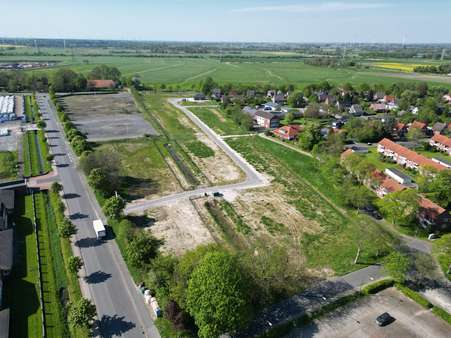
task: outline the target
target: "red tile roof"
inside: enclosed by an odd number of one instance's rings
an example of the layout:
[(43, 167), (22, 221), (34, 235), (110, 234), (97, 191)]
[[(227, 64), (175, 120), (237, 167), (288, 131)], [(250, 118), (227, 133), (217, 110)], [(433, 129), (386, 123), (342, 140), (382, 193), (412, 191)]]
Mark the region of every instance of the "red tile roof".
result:
[(410, 127), (413, 128), (421, 129), (425, 129), (427, 125), (428, 124), (418, 121), (414, 121), (411, 125)]
[(116, 85), (115, 81), (111, 80), (88, 80), (87, 82), (87, 86), (90, 88), (102, 89), (105, 88), (114, 88)]
[(396, 100), (395, 96), (391, 95), (385, 95), (384, 97), (384, 101), (387, 102), (394, 102)]
[(386, 177), (386, 175), (380, 171), (378, 170), (374, 170), (371, 175), (373, 179), (377, 181), (379, 184), (383, 184), (382, 183)]
[(346, 158), (352, 154), (353, 153), (355, 152), (353, 150), (349, 148), (350, 149), (348, 149), (342, 153), (340, 157), (341, 157), (342, 160)]
[(429, 218), (434, 219), (445, 212), (446, 210), (430, 200), (426, 198), (422, 197), (419, 202), (420, 209), (420, 213), (421, 213)]
[(381, 186), (385, 188), (389, 193), (401, 191), (407, 188), (394, 180), (386, 176), (381, 185)]
[(433, 141), (437, 143), (440, 143), (448, 147), (451, 147), (451, 139), (444, 135), (439, 134), (435, 134), (432, 138)]
[(416, 163), (420, 166), (429, 166), (434, 168), (440, 171), (446, 169), (446, 167), (440, 164), (435, 162), (430, 159), (423, 156), (392, 141), (386, 138), (385, 138), (379, 142), (379, 144), (395, 153), (404, 157), (408, 160)]
[(279, 136), (287, 138), (295, 138), (303, 128), (301, 127), (303, 126), (295, 125), (288, 125), (274, 130), (273, 133)]

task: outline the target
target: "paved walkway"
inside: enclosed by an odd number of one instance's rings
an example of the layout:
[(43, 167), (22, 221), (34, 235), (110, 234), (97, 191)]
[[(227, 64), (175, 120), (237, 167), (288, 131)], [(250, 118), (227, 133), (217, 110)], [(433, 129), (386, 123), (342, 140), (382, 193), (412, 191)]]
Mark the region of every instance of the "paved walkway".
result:
[(313, 311), (333, 302), (342, 297), (353, 293), (359, 290), (364, 285), (381, 279), (385, 277), (380, 266), (372, 265), (348, 274), (344, 276), (332, 278), (319, 283), (311, 288), (265, 310), (244, 330), (235, 336), (234, 338), (254, 337), (262, 334), (273, 327), (284, 324), (300, 317), (308, 312)]

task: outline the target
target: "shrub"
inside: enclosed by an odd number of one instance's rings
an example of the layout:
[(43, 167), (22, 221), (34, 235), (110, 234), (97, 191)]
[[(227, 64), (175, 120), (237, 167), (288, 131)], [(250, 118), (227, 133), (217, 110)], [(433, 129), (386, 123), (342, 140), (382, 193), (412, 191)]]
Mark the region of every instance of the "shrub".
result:
[(411, 299), (423, 307), (427, 309), (432, 308), (433, 306), (427, 299), (422, 296), (417, 292), (411, 289), (406, 286), (399, 283), (396, 284), (397, 289), (401, 291), (404, 295)]
[(373, 294), (377, 293), (385, 289), (394, 285), (394, 280), (390, 278), (387, 278), (367, 285), (362, 288), (362, 293), (366, 295)]

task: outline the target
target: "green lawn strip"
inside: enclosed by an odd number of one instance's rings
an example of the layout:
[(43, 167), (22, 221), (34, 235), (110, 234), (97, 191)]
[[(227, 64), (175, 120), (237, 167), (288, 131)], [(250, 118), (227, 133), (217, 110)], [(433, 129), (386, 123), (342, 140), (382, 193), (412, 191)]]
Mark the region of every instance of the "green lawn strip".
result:
[(34, 123), (35, 121), (35, 120), (32, 107), (31, 98), (31, 97), (27, 95), (28, 96), (24, 96), (25, 112), (26, 117), (28, 122)]
[[(57, 224), (64, 219), (64, 206), (58, 194), (50, 192), (48, 198), (48, 214), (50, 219), (49, 226), (50, 237), (52, 242), (52, 250), (58, 257), (58, 264), (59, 266), (57, 278), (64, 280), (69, 302), (75, 302), (82, 297), (79, 281), (77, 276), (69, 272), (67, 269), (69, 258), (73, 256), (71, 245), (69, 240), (60, 237), (58, 233)], [(88, 337), (89, 333), (87, 329), (83, 328), (75, 328), (69, 326), (71, 337)]]
[(38, 138), (40, 150), (40, 152), (44, 166), (44, 173), (48, 173), (52, 170), (51, 163), (48, 159), (49, 154), (49, 150), (46, 138), (43, 130), (38, 130)]
[(214, 150), (209, 147), (203, 143), (199, 141), (191, 141), (189, 142), (185, 142), (185, 145), (189, 152), (190, 152), (195, 156), (200, 158), (204, 158), (213, 157), (215, 154)]
[(33, 217), (32, 197), (16, 194), (13, 220), (15, 224), (14, 233), (14, 263), (11, 274), (6, 281), (3, 292), (4, 298), (4, 303), (10, 310), (10, 337), (21, 338), (35, 337), (39, 338), (42, 337), (42, 330), (41, 311), (39, 299), (39, 280), (37, 254), (36, 238), (32, 221)]
[[(304, 234), (300, 243), (303, 251), (306, 255), (308, 266), (319, 268), (328, 267), (334, 269), (338, 275), (359, 269), (365, 265), (373, 264), (379, 261), (381, 256), (389, 252), (394, 238), (376, 223), (353, 212), (347, 212), (336, 205), (340, 203), (339, 188), (326, 173), (322, 173), (318, 161), (275, 143), (259, 137), (252, 137), (244, 139), (228, 139), (227, 142), (261, 172), (265, 172), (275, 178), (275, 182), (282, 184), (285, 188), (285, 193), (291, 202), (307, 219), (318, 222), (323, 228), (322, 232), (314, 234)], [(361, 249), (360, 264), (353, 264), (357, 249), (360, 245)]]
[(28, 133), (24, 133), (22, 140), (23, 156), (23, 166), (24, 176), (27, 177), (31, 177), (32, 175), (32, 171), (31, 154)]
[(417, 303), (421, 306), (426, 309), (431, 309), (432, 313), (439, 317), (451, 325), (451, 315), (447, 311), (440, 307), (436, 306), (431, 303), (423, 296), (417, 292), (411, 289), (404, 285), (397, 283), (396, 285), (397, 289), (403, 293), (403, 294)]
[(157, 328), (159, 333), (162, 338), (193, 338), (193, 335), (188, 332), (180, 331), (176, 329), (171, 321), (165, 318), (158, 318), (158, 319), (154, 321), (154, 323)]
[(220, 203), (221, 208), (225, 213), (234, 223), (237, 229), (237, 231), (243, 234), (248, 234), (252, 231), (248, 224), (246, 224), (243, 218), (237, 213), (233, 207), (228, 201), (224, 200), (223, 199)]
[(47, 212), (48, 206), (44, 193), (39, 193), (35, 195), (35, 205), (37, 213), (38, 235), (40, 246), (41, 267), (44, 302), (44, 311), (46, 323), (47, 336), (56, 338), (68, 336), (68, 330), (64, 316), (63, 308), (60, 297), (60, 290), (65, 286), (65, 281), (60, 279), (63, 275), (61, 262), (57, 257), (61, 258), (61, 254), (56, 252), (57, 248), (52, 248), (52, 241), (50, 236), (49, 221)]
[(1, 151), (0, 154), (0, 180), (7, 179), (12, 179), (17, 177), (17, 154), (13, 152), (7, 151)]
[(191, 107), (188, 109), (197, 116), (206, 124), (220, 135), (234, 135), (247, 134), (251, 132), (243, 128), (238, 125), (229, 117), (224, 114), (220, 108)]
[(450, 270), (451, 262), (451, 234), (447, 234), (442, 236), (442, 237), (438, 239), (433, 241), (433, 247), (432, 251), (438, 262), (445, 276), (451, 281), (451, 268)]
[(28, 147), (30, 155), (31, 163), (31, 176), (37, 176), (41, 175), (42, 170), (40, 156), (38, 150), (38, 145), (35, 134), (37, 132), (33, 131), (28, 131), (26, 135), (27, 135), (28, 139)]

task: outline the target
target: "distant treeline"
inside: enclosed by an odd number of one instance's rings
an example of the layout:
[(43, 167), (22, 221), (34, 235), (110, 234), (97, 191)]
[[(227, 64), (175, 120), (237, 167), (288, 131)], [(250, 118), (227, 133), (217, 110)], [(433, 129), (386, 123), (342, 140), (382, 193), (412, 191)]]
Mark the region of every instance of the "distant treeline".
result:
[(304, 63), (308, 65), (326, 67), (354, 67), (357, 65), (356, 61), (347, 59), (342, 59), (330, 57), (317, 57), (313, 58), (309, 58), (304, 60)]
[(418, 66), (414, 68), (414, 72), (423, 73), (427, 73), (446, 74), (450, 74), (451, 72), (451, 64), (443, 64), (436, 66), (432, 65)]

